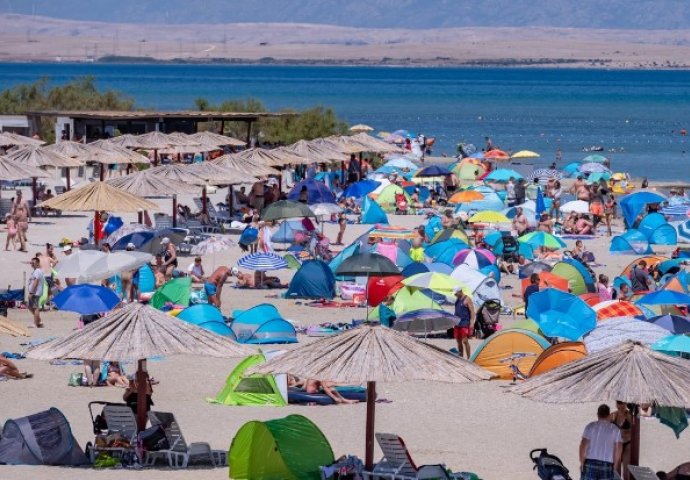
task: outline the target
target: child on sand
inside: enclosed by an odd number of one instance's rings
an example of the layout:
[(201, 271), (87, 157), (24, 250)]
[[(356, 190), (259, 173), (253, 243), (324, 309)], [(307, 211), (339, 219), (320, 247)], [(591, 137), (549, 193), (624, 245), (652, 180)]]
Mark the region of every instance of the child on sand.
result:
[(8, 251), (10, 242), (11, 242), (14, 250), (16, 250), (17, 236), (17, 227), (16, 223), (14, 219), (9, 212), (5, 217), (7, 228), (7, 234), (6, 245), (5, 250)]

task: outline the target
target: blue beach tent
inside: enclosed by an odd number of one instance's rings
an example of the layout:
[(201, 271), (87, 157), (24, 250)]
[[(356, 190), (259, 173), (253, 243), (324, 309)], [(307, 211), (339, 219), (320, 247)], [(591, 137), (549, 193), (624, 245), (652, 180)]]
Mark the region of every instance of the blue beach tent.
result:
[(612, 238), (609, 251), (613, 254), (639, 255), (653, 253), (646, 236), (638, 230), (632, 229), (621, 235), (615, 236)]
[(648, 204), (660, 203), (666, 200), (665, 198), (659, 194), (647, 191), (639, 191), (625, 196), (620, 200), (619, 204), (625, 220), (626, 226), (630, 227), (634, 224), (635, 220)]
[(295, 240), (295, 236), (296, 232), (304, 232), (305, 230), (300, 220), (287, 220), (282, 222), (275, 233), (272, 236), (272, 241), (278, 243), (285, 243), (283, 244), (293, 243)]
[(231, 337), (234, 341), (236, 337), (232, 329), (226, 325), (223, 315), (217, 307), (209, 304), (197, 304), (187, 308), (180, 312), (177, 318), (205, 329), (222, 336)]
[(255, 306), (247, 310), (237, 310), (233, 311), (233, 319), (231, 326), (237, 337), (238, 343), (257, 344), (296, 343), (297, 341), (296, 332), (294, 326), (282, 317), (275, 306), (270, 304), (264, 303)]
[(323, 182), (313, 179), (307, 179), (296, 184), (288, 194), (288, 199), (294, 201), (299, 201), (300, 194), (303, 188), (306, 187), (307, 193), (308, 204), (323, 203), (335, 203), (335, 196), (331, 190)]
[(378, 203), (368, 197), (365, 197), (362, 208), (361, 224), (389, 224), (389, 221), (385, 212)]
[(299, 270), (294, 275), (284, 296), (290, 299), (298, 298), (323, 299), (331, 299), (335, 297), (335, 277), (329, 265), (320, 260), (311, 260), (303, 263)]
[(641, 221), (638, 227), (638, 230), (645, 235), (650, 244), (663, 245), (676, 245), (678, 240), (676, 228), (667, 222), (665, 217), (658, 213), (652, 213), (645, 216)]

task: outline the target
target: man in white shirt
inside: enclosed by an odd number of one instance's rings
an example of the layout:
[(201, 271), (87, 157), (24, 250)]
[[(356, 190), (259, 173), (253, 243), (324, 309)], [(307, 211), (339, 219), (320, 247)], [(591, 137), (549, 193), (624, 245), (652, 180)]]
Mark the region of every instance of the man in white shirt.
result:
[(33, 314), (34, 324), (36, 328), (42, 328), (43, 326), (40, 316), (40, 311), (39, 302), (43, 293), (44, 283), (44, 275), (40, 266), (39, 258), (34, 257), (31, 261), (31, 266), (33, 270), (29, 280), (28, 289), (28, 307), (32, 314)]
[(608, 405), (602, 403), (597, 410), (597, 421), (589, 423), (584, 430), (579, 449), (579, 455), (583, 480), (613, 480), (617, 477), (613, 474), (620, 471), (623, 443), (620, 429), (610, 421), (610, 409)]

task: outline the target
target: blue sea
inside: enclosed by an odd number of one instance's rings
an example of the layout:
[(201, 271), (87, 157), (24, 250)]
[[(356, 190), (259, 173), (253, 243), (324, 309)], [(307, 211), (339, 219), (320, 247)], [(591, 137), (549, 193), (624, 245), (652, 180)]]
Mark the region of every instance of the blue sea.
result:
[(193, 109), (195, 99), (202, 97), (212, 102), (251, 97), (259, 99), (271, 109), (301, 109), (317, 105), (332, 107), (349, 124), (365, 123), (384, 131), (403, 129), (437, 138), (433, 155), (454, 154), (458, 142), (472, 143), (481, 148), (487, 135), (504, 150), (534, 150), (542, 155), (537, 164), (548, 165), (554, 160), (557, 149), (562, 149), (562, 164), (584, 158), (583, 148), (597, 145), (605, 148), (615, 170), (629, 171), (633, 176), (653, 179), (690, 181), (688, 139), (679, 132), (690, 127), (690, 71), (629, 71), (541, 69), (451, 68), (329, 67), (190, 65), (38, 64), (0, 64), (0, 89), (46, 77), (58, 85), (78, 76), (93, 75), (100, 88), (116, 89), (134, 98), (138, 107), (165, 110)]

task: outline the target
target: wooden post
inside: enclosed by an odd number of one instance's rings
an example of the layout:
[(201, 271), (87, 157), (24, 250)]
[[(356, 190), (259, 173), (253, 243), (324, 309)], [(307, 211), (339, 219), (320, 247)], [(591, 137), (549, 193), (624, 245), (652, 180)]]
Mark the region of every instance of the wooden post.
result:
[(220, 133), (222, 135), (224, 134), (225, 126), (225, 120), (221, 120), (221, 124)]
[(173, 228), (177, 228), (177, 217), (178, 211), (177, 198), (177, 194), (173, 194), (172, 201), (172, 222)]
[(252, 126), (252, 122), (251, 120), (247, 122), (247, 136), (246, 138), (247, 148), (251, 148), (251, 142)]
[(633, 410), (633, 422), (631, 435), (630, 454), (630, 464), (635, 466), (639, 465), (640, 442), (640, 427), (639, 406), (635, 406)]
[(366, 419), (366, 428), (365, 433), (366, 437), (365, 448), (365, 467), (366, 471), (372, 471), (374, 460), (375, 424), (375, 411), (376, 389), (376, 382), (371, 382), (367, 382), (367, 396)]
[(359, 155), (359, 167), (358, 176), (358, 180), (362, 180), (362, 166), (363, 156), (363, 152), (360, 152)]
[(208, 212), (207, 203), (208, 199), (207, 198), (207, 189), (205, 185), (202, 190), (202, 213), (206, 216)]
[[(32, 191), (33, 205), (34, 209), (35, 209), (37, 202), (37, 179), (36, 177), (32, 177)], [(30, 216), (32, 216), (30, 211), (29, 217)]]
[(143, 224), (143, 218), (144, 214), (143, 210), (139, 210), (138, 213), (138, 222), (139, 224)]
[(105, 169), (106, 169), (108, 165), (103, 163), (101, 163), (100, 166), (100, 181), (103, 182), (105, 177)]
[(232, 219), (234, 212), (234, 189), (233, 185), (229, 185), (229, 193), (228, 204), (229, 214)]
[(146, 359), (142, 360), (138, 360), (138, 368), (136, 373), (137, 391), (137, 421), (138, 431), (142, 431), (145, 430), (147, 421), (147, 394), (146, 396), (148, 376), (146, 369)]
[(154, 167), (157, 166), (158, 156), (158, 150), (156, 149), (154, 149), (153, 165)]
[(70, 191), (71, 187), (71, 169), (72, 168), (68, 167), (66, 169), (66, 190), (69, 191)]

